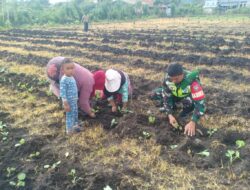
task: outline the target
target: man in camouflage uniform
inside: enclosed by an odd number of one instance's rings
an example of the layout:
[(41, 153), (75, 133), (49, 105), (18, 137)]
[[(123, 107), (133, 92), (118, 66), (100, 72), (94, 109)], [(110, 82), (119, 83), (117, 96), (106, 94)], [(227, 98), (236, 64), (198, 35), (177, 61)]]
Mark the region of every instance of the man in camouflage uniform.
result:
[(200, 118), (204, 115), (205, 111), (205, 96), (201, 85), (199, 79), (199, 71), (193, 71), (191, 72), (183, 69), (181, 65), (177, 63), (171, 63), (168, 67), (165, 78), (164, 77), (163, 87), (159, 90), (155, 92), (154, 96), (158, 97), (162, 102), (163, 106), (163, 111), (167, 114), (169, 121), (172, 126), (178, 126), (177, 121), (173, 115), (173, 113), (176, 108), (176, 103), (180, 102), (183, 106), (183, 110), (181, 112), (179, 116), (181, 117), (185, 117), (189, 115), (189, 113), (193, 112), (191, 120), (187, 123), (184, 130), (184, 134), (191, 136), (195, 135), (196, 125)]

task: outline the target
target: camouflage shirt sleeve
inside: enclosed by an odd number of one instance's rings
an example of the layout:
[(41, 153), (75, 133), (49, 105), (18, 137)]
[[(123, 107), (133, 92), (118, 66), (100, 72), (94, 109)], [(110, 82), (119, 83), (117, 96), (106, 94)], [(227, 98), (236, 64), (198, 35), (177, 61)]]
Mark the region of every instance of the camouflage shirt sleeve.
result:
[(165, 83), (165, 79), (163, 83), (162, 93), (161, 93), (163, 100), (163, 106), (166, 114), (168, 115), (173, 113), (174, 103), (173, 95), (172, 95), (171, 91)]

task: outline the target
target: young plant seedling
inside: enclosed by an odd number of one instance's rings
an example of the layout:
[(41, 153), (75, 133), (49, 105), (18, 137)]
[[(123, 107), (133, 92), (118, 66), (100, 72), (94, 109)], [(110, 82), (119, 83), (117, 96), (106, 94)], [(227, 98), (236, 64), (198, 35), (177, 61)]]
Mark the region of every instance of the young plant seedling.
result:
[(217, 133), (217, 129), (215, 127), (214, 129), (210, 129), (206, 132), (209, 134), (209, 139), (216, 131)]
[(134, 112), (128, 109), (124, 109), (126, 110), (121, 110), (122, 113), (126, 114), (130, 113), (134, 113)]
[(4, 132), (1, 132), (2, 137), (2, 141), (6, 141), (8, 138), (8, 134), (10, 133), (6, 131), (2, 131)]
[(101, 92), (100, 91), (96, 91), (95, 94), (95, 100), (97, 100), (101, 99)]
[(149, 133), (145, 131), (144, 130), (142, 134), (144, 139), (149, 139), (152, 135)]
[(210, 153), (207, 149), (203, 151), (196, 154), (201, 155), (207, 157), (211, 154)]
[(0, 122), (0, 132), (2, 136), (2, 141), (6, 141), (8, 137), (9, 132), (6, 131), (6, 126), (1, 120)]
[(170, 145), (170, 147), (172, 150), (178, 147), (178, 145)]
[(69, 152), (66, 152), (65, 155), (66, 158), (70, 157), (69, 156)]
[(33, 86), (29, 88), (28, 87), (28, 92), (32, 93), (34, 89)]
[(44, 85), (48, 84), (48, 81), (45, 79), (39, 79), (38, 85)]
[(48, 165), (44, 165), (45, 170), (46, 169), (50, 169), (48, 168), (54, 169), (60, 165), (61, 163), (61, 161), (59, 161), (53, 164), (51, 165), (53, 166)]
[(245, 146), (246, 145), (245, 141), (241, 140), (237, 140), (236, 143), (237, 148), (239, 149)]
[(177, 123), (176, 122), (173, 126), (174, 128), (181, 131), (182, 130), (182, 126)]
[(35, 152), (31, 154), (30, 153), (29, 158), (35, 158), (39, 156), (40, 154), (40, 152)]
[(74, 184), (76, 184), (79, 180), (83, 180), (82, 179), (81, 177), (77, 177), (76, 172), (76, 170), (75, 169), (71, 169), (71, 171), (67, 174), (73, 179), (70, 181)]
[(9, 178), (12, 174), (15, 170), (16, 172), (16, 168), (12, 167), (9, 167), (5, 170), (7, 170), (7, 175), (5, 176)]
[(1, 120), (0, 123), (0, 131), (2, 131), (6, 128), (6, 124), (4, 124)]
[(25, 173), (19, 173), (17, 176), (17, 182), (11, 181), (8, 183), (12, 186), (14, 186), (18, 188), (19, 187), (25, 187), (25, 183), (26, 175)]
[(115, 118), (113, 119), (112, 120), (110, 126), (110, 128), (114, 128), (118, 123)]
[(234, 160), (235, 162), (236, 159), (240, 159), (240, 155), (239, 151), (229, 150), (228, 150), (225, 155), (226, 155), (227, 158), (228, 156), (230, 163), (231, 164), (232, 164)]
[(149, 124), (153, 125), (154, 123), (155, 125), (156, 118), (153, 116), (149, 116), (148, 119)]
[(48, 96), (52, 96), (53, 95), (52, 91), (48, 90), (46, 92), (47, 97)]
[(107, 186), (102, 189), (104, 190), (112, 190), (112, 189), (108, 184)]
[(61, 163), (61, 161), (57, 161), (59, 162), (54, 163), (51, 168), (54, 169), (60, 165)]
[(93, 107), (92, 111), (95, 113), (98, 113), (99, 112), (99, 108), (98, 105), (95, 109)]
[(25, 138), (24, 140), (23, 138), (19, 140), (19, 143), (15, 144), (15, 147), (18, 147), (24, 144), (25, 144)]

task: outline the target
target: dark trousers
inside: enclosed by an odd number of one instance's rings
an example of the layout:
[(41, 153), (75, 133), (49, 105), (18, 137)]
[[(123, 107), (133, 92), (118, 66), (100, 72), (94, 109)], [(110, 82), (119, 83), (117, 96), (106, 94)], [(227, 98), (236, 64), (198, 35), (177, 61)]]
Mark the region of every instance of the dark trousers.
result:
[(84, 22), (84, 32), (88, 32), (88, 22)]

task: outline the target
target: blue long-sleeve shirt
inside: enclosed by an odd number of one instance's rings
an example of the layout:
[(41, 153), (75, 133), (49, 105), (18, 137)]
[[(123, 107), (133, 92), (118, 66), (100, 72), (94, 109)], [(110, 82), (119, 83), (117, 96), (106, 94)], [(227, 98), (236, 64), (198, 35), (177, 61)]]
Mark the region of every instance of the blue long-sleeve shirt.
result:
[(69, 102), (73, 100), (77, 100), (78, 98), (78, 94), (77, 85), (75, 80), (74, 77), (69, 77), (65, 75), (61, 78), (60, 83), (60, 97), (61, 97), (63, 101), (67, 101)]

